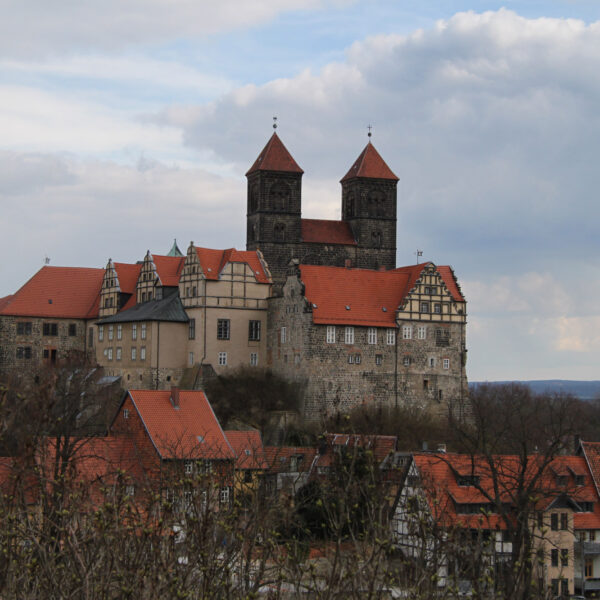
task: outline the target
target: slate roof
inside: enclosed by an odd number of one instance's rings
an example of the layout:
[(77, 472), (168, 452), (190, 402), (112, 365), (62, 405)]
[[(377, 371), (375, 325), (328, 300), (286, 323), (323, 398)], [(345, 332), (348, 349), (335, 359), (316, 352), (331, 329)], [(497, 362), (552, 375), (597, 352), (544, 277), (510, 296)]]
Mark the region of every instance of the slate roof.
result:
[[(380, 327), (396, 327), (395, 311), (400, 306), (419, 278), (423, 270), (429, 263), (424, 264), (384, 271), (378, 271), (363, 269), (350, 269), (339, 267), (300, 265), (300, 277), (305, 286), (305, 296), (312, 306), (314, 324), (338, 324)], [(456, 301), (465, 301), (459, 291), (450, 268), (441, 269), (437, 269)]]
[(104, 275), (104, 269), (90, 268), (44, 266), (26, 283), (22, 286), (0, 310), (0, 315), (84, 319), (93, 318), (98, 315), (100, 292)]
[(243, 263), (247, 264), (254, 274), (259, 283), (271, 283), (270, 275), (260, 259), (257, 251), (240, 251), (233, 248), (222, 250), (197, 247), (196, 249), (198, 257), (203, 273), (207, 279), (218, 280), (223, 268), (229, 263)]
[(357, 177), (382, 179), (398, 181), (399, 179), (391, 170), (380, 155), (373, 145), (369, 142), (346, 174), (341, 180), (341, 182)]
[(184, 323), (190, 321), (179, 297), (175, 292), (160, 300), (152, 300), (134, 305), (106, 318), (99, 320), (97, 324), (149, 321), (172, 322), (179, 322)]
[(256, 171), (274, 171), (296, 173), (302, 174), (303, 170), (298, 165), (275, 132), (273, 134), (252, 166), (246, 173), (246, 176)]
[(226, 437), (234, 452), (236, 457), (235, 465), (237, 469), (246, 469), (265, 470), (267, 466), (265, 454), (260, 432), (256, 430), (246, 431), (237, 431), (229, 430), (225, 432)]
[[(456, 511), (457, 504), (489, 504), (486, 493), (494, 498), (492, 470), (483, 457), (460, 454), (428, 454), (414, 454), (414, 460), (420, 474), (422, 486), (435, 520), (447, 526), (456, 524), (469, 527), (480, 527), (504, 529), (506, 525), (500, 515), (493, 513), (489, 515), (477, 514), (461, 514)], [(594, 512), (574, 512), (575, 529), (600, 528), (600, 508), (597, 494), (583, 458), (574, 456), (557, 456), (544, 472), (539, 483), (533, 487), (542, 495), (536, 506), (538, 510), (545, 510), (558, 498), (562, 496), (568, 497), (577, 502), (594, 502)], [(518, 481), (522, 471), (522, 465), (519, 457), (512, 455), (499, 455), (494, 457), (494, 465), (498, 474), (499, 496), (503, 503), (511, 504), (518, 487)], [(478, 487), (470, 485), (460, 485), (456, 475), (469, 476), (474, 475), (479, 477)], [(525, 478), (534, 476), (539, 468), (536, 459), (542, 460), (537, 455), (530, 457), (530, 467), (525, 473)], [(564, 470), (572, 475), (563, 487), (557, 484), (555, 473)], [(583, 470), (587, 471), (583, 486), (576, 485), (574, 475), (582, 474)]]
[(349, 223), (344, 221), (309, 219), (301, 219), (301, 238), (303, 242), (351, 245), (356, 246), (357, 244), (355, 240)]
[(203, 391), (193, 391), (179, 390), (179, 406), (175, 407), (171, 401), (171, 390), (129, 390), (129, 395), (154, 446), (162, 459), (224, 459), (233, 460), (235, 455)]

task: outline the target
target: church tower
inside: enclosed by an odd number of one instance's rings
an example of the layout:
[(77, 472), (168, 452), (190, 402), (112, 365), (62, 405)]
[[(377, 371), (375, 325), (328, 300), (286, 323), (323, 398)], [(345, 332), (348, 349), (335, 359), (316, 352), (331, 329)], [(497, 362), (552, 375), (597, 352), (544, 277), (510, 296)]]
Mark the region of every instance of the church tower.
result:
[(357, 261), (356, 267), (376, 269), (382, 268), (389, 269), (395, 268), (396, 264), (397, 185), (398, 179), (385, 162), (370, 141), (342, 180), (342, 220), (348, 222), (358, 246)]
[(288, 264), (293, 256), (293, 247), (301, 242), (301, 182), (303, 171), (285, 147), (275, 131), (246, 175), (248, 183), (247, 192), (247, 250), (261, 249), (275, 280), (284, 279)]

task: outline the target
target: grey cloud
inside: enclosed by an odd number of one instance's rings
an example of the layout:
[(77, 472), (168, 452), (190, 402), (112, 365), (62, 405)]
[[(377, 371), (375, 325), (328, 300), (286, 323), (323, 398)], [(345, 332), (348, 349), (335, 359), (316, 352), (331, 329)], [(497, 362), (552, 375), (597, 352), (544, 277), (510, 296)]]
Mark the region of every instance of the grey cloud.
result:
[(75, 179), (64, 160), (56, 156), (37, 154), (23, 154), (7, 151), (0, 151), (0, 195), (6, 196), (18, 196), (40, 190), (46, 187), (73, 183)]

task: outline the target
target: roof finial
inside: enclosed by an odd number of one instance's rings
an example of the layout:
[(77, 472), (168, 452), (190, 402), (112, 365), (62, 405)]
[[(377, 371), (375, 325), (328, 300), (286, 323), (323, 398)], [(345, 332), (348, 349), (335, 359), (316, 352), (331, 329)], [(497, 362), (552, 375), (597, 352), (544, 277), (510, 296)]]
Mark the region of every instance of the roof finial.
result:
[(416, 264), (419, 264), (419, 257), (420, 259), (423, 255), (423, 251), (418, 249), (417, 249), (415, 253), (414, 252), (415, 256), (416, 254), (417, 260)]
[(369, 142), (371, 137), (372, 135), (372, 131), (371, 133), (372, 127), (372, 126), (370, 123), (367, 128), (368, 128), (368, 134)]
[(45, 266), (50, 264), (50, 259), (46, 254), (44, 261)]
[(273, 116), (273, 128), (274, 130), (277, 129), (277, 116)]

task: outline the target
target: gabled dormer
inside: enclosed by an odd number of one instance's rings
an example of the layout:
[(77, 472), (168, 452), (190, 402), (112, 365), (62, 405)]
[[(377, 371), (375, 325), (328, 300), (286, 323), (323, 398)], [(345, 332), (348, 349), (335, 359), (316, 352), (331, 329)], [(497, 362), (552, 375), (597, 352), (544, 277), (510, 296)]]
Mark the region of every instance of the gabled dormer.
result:
[(193, 241), (191, 241), (186, 253), (184, 264), (181, 273), (179, 283), (179, 294), (184, 307), (188, 308), (200, 305), (202, 296), (205, 296), (205, 275), (198, 254), (198, 250), (195, 246)]
[(120, 286), (116, 268), (111, 258), (105, 268), (105, 271), (100, 296), (99, 317), (103, 318), (114, 314), (119, 310)]
[(155, 299), (156, 290), (156, 286), (160, 283), (153, 257), (148, 249), (143, 261), (137, 284), (137, 302), (140, 303)]
[(421, 270), (397, 311), (397, 320), (405, 320), (444, 323), (466, 323), (466, 303), (452, 269), (446, 265), (437, 267), (434, 263), (430, 262), (405, 269)]

